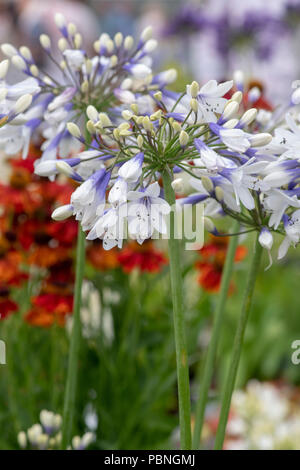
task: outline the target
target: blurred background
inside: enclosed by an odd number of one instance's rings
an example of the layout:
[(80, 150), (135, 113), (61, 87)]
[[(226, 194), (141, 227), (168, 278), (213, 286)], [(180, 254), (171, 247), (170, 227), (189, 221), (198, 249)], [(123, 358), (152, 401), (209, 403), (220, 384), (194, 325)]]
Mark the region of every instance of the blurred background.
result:
[[(79, 385), (74, 429), (79, 435), (88, 430), (97, 434), (93, 447), (97, 449), (136, 449), (173, 448), (178, 446), (176, 376), (166, 246), (149, 243), (140, 247), (130, 242), (120, 251), (103, 252), (99, 243), (88, 244), (82, 315), (83, 333), (79, 369)], [(45, 33), (58, 40), (58, 34), (52, 17), (59, 11), (83, 33), (85, 49), (89, 49), (103, 31), (113, 35), (118, 31), (137, 37), (145, 26), (152, 24), (159, 46), (154, 56), (156, 71), (174, 66), (179, 73), (174, 88), (179, 90), (194, 78), (202, 83), (210, 79), (227, 80), (238, 68), (244, 72), (248, 88), (258, 86), (262, 92), (261, 108), (270, 109), (289, 99), (292, 81), (300, 78), (299, 42), (300, 38), (300, 0), (84, 0), (0, 0), (0, 43), (9, 42), (17, 46), (28, 45), (41, 64), (45, 57), (39, 49), (39, 35)], [(76, 229), (75, 220), (53, 223), (50, 216), (54, 206), (67, 202), (73, 189), (69, 182), (49, 182), (33, 175), (33, 163), (40, 151), (32, 146), (28, 160), (1, 158), (0, 196), (0, 307), (8, 312), (0, 323), (0, 338), (7, 342), (7, 365), (0, 365), (0, 429), (0, 449), (19, 448), (18, 433), (37, 423), (41, 409), (62, 413), (68, 354), (74, 278), (73, 259)], [(235, 410), (226, 446), (233, 448), (246, 445), (250, 448), (300, 448), (300, 368), (291, 361), (293, 340), (300, 339), (299, 300), (299, 250), (291, 251), (282, 264), (275, 263), (266, 274), (262, 268), (247, 331), (237, 386), (246, 391), (235, 396)], [(197, 397), (199, 371), (210, 336), (213, 315), (228, 243), (224, 236), (221, 241), (208, 236), (203, 251), (185, 253), (184, 261), (185, 310), (188, 334), (193, 410)], [(205, 430), (206, 446), (211, 448), (217, 421), (218, 391), (223, 382), (232, 346), (232, 338), (238, 316), (252, 244), (251, 236), (241, 241), (224, 324)], [(8, 79), (12, 82), (17, 78), (11, 66)], [(14, 220), (16, 224), (15, 232), (6, 229)], [(4, 177), (4, 164), (7, 169), (7, 182)], [(263, 268), (269, 264), (265, 255)]]
[(300, 0), (294, 0), (204, 0), (54, 0), (50, 1), (30, 0), (0, 0), (0, 42), (11, 42), (17, 46), (26, 44), (32, 48), (37, 58), (39, 51), (39, 36), (43, 30), (55, 38), (57, 34), (52, 15), (58, 11), (62, 12), (68, 20), (78, 24), (83, 34), (86, 48), (90, 47), (97, 36), (104, 31), (112, 35), (119, 31), (123, 33), (137, 35), (148, 23), (153, 26), (154, 34), (159, 40), (159, 47), (156, 53), (156, 67), (174, 65), (179, 70), (181, 79), (186, 82), (191, 76), (202, 82), (212, 78), (220, 80), (231, 76), (234, 70), (242, 69), (248, 78), (260, 80), (265, 87), (266, 96), (275, 104), (288, 97), (292, 80), (299, 76), (299, 64), (298, 43), (300, 36)]

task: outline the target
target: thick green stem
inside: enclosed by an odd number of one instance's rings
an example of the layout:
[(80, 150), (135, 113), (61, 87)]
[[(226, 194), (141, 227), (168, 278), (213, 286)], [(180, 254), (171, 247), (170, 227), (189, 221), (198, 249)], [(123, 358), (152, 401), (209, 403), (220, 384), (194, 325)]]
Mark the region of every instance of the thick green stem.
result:
[[(231, 279), (236, 249), (238, 241), (238, 236), (231, 236), (224, 266), (221, 283), (220, 292), (214, 316), (211, 338), (207, 352), (202, 376), (200, 376), (200, 382), (197, 405), (196, 404), (195, 426), (193, 436), (193, 449), (198, 449), (200, 442), (208, 394), (213, 374), (213, 370), (216, 356), (222, 322)], [(233, 233), (239, 232), (239, 221), (234, 221)]]
[[(181, 448), (187, 450), (191, 450), (191, 421), (190, 398), (189, 375), (188, 357), (185, 336), (185, 329), (183, 309), (183, 284), (180, 259), (181, 253), (181, 241), (175, 238), (175, 211), (172, 210), (170, 220), (170, 231), (168, 243), (169, 245), (170, 271), (172, 295), (173, 307), (173, 317), (175, 340), (177, 371), (178, 388), (179, 410)], [(175, 200), (175, 196), (174, 191), (171, 185), (172, 180), (169, 173), (166, 170), (163, 174), (163, 184), (165, 193), (165, 197), (168, 203), (174, 208)]]
[(231, 403), (232, 394), (234, 389), (241, 353), (246, 326), (249, 314), (257, 276), (259, 269), (262, 252), (262, 248), (258, 240), (259, 233), (257, 236), (254, 249), (254, 252), (249, 271), (243, 299), (242, 307), (234, 340), (232, 355), (228, 373), (223, 391), (221, 409), (215, 444), (215, 449), (218, 450), (222, 449), (225, 436), (226, 427)]
[(70, 344), (67, 377), (65, 392), (63, 416), (62, 443), (62, 448), (66, 449), (70, 442), (71, 438), (75, 405), (78, 365), (79, 353), (81, 334), (81, 324), (80, 313), (81, 303), (82, 285), (85, 261), (85, 235), (78, 223), (78, 234), (76, 254), (76, 274), (74, 299), (73, 322)]

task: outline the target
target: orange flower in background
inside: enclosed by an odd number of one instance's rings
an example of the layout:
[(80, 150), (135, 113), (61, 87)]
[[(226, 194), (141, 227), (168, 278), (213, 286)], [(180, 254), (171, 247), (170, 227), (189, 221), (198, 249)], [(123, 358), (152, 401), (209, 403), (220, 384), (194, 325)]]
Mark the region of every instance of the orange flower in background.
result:
[[(201, 260), (196, 263), (196, 267), (199, 271), (198, 282), (203, 288), (205, 290), (209, 292), (218, 292), (221, 282), (222, 274), (227, 252), (229, 241), (229, 237), (218, 237), (210, 234), (210, 242), (204, 245), (202, 249), (199, 252), (201, 256)], [(235, 262), (243, 261), (247, 253), (247, 248), (242, 245), (237, 247), (235, 255)], [(228, 292), (232, 293), (234, 288), (232, 283)]]
[(129, 242), (119, 254), (118, 257), (119, 262), (125, 272), (129, 273), (136, 268), (143, 272), (156, 273), (160, 271), (165, 264), (167, 264), (167, 259), (164, 254), (160, 251), (156, 249), (154, 243), (149, 240), (143, 243), (143, 245), (139, 245), (136, 241)]
[(118, 255), (118, 251), (115, 247), (110, 250), (104, 250), (101, 241), (95, 241), (87, 248), (87, 259), (94, 268), (104, 271), (117, 268), (119, 265)]
[(41, 267), (47, 268), (59, 262), (67, 260), (70, 256), (70, 252), (69, 248), (61, 247), (62, 246), (55, 247), (51, 247), (47, 245), (41, 245), (39, 246), (35, 246), (30, 254), (28, 258), (28, 263)]
[(28, 323), (34, 326), (48, 327), (56, 323), (61, 326), (64, 326), (65, 322), (66, 316), (72, 312), (73, 306), (73, 295), (64, 295), (43, 293), (37, 296), (36, 296), (31, 299), (32, 305), (32, 309), (26, 314), (25, 319)]

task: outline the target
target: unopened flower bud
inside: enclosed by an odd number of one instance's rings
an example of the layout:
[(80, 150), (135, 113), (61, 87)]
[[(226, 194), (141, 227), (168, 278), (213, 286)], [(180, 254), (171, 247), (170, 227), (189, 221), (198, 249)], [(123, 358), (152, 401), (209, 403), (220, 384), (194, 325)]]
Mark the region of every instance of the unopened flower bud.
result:
[(41, 34), (39, 40), (40, 38), (40, 43), (43, 48), (47, 50), (49, 50), (51, 47), (51, 41), (49, 36), (45, 34)]
[(93, 121), (97, 121), (98, 119), (98, 112), (96, 108), (92, 105), (89, 105), (87, 108), (86, 113), (88, 118)]
[(71, 36), (74, 36), (76, 34), (77, 30), (77, 28), (75, 24), (73, 23), (69, 23), (67, 27), (68, 34)]
[(124, 110), (122, 113), (122, 117), (127, 121), (128, 121), (132, 118), (133, 114), (132, 112), (128, 110)]
[(240, 120), (240, 125), (242, 126), (246, 126), (253, 122), (255, 119), (257, 115), (257, 109), (255, 108), (251, 108), (244, 113)]
[(131, 49), (133, 47), (134, 41), (133, 37), (131, 36), (127, 36), (124, 41), (124, 47), (127, 51)]
[(189, 136), (183, 129), (180, 133), (179, 137), (179, 141), (181, 146), (184, 147), (186, 146), (189, 140)]
[(26, 63), (23, 58), (17, 55), (13, 56), (11, 60), (12, 60), (13, 65), (20, 70), (25, 71), (27, 67), (26, 64)]
[(137, 140), (137, 144), (139, 148), (142, 148), (143, 144), (143, 140), (144, 141), (142, 136), (140, 135), (138, 135)]
[(115, 128), (113, 131), (113, 135), (116, 141), (117, 139), (117, 142), (120, 138), (120, 133), (119, 129)]
[(240, 91), (238, 91), (234, 93), (231, 98), (232, 101), (235, 101), (240, 104), (242, 100), (243, 96), (243, 93)]
[(265, 227), (263, 227), (260, 233), (258, 240), (261, 246), (266, 249), (269, 250), (271, 250), (273, 243), (273, 237), (270, 231)]
[(203, 176), (201, 179), (202, 184), (205, 190), (209, 193), (211, 193), (213, 190), (214, 186), (211, 180), (211, 179), (206, 176)]
[(96, 129), (94, 123), (93, 124), (92, 120), (88, 120), (86, 124), (86, 128), (90, 134), (94, 134), (96, 133)]
[(34, 77), (38, 77), (39, 73), (39, 71), (38, 67), (34, 64), (33, 63), (30, 67), (30, 72)]
[(79, 128), (75, 123), (70, 122), (68, 123), (67, 124), (67, 128), (70, 134), (74, 137), (80, 139), (82, 136), (81, 132)]
[(99, 115), (99, 119), (103, 127), (108, 127), (112, 126), (112, 123), (110, 119), (106, 113), (100, 113)]
[(65, 17), (60, 13), (56, 13), (54, 17), (55, 23), (58, 28), (61, 28), (65, 26)]
[(228, 120), (232, 118), (237, 113), (239, 108), (239, 104), (235, 101), (230, 101), (232, 102), (227, 103), (222, 114), (222, 118), (227, 121)]
[(190, 93), (192, 97), (192, 98), (196, 98), (198, 96), (199, 90), (199, 84), (195, 81), (193, 81), (190, 86)]
[(215, 189), (215, 193), (216, 199), (220, 202), (222, 202), (224, 197), (224, 193), (222, 188), (220, 186), (216, 186)]
[(9, 66), (9, 61), (10, 60), (6, 59), (2, 61), (1, 60), (0, 67), (0, 78), (1, 80), (4, 79), (7, 73)]
[(239, 122), (239, 120), (237, 119), (231, 119), (227, 121), (223, 124), (223, 125), (224, 128), (228, 129), (232, 129), (236, 127), (236, 126)]
[(30, 61), (32, 61), (32, 55), (30, 49), (26, 46), (21, 46), (20, 48), (20, 52), (22, 56), (23, 56), (25, 60)]
[(114, 37), (114, 41), (116, 46), (119, 47), (122, 45), (123, 40), (123, 36), (121, 32), (117, 32), (119, 33), (116, 33)]
[(139, 111), (138, 106), (136, 103), (132, 103), (130, 106), (130, 107), (134, 114), (138, 114)]
[(153, 31), (151, 26), (146, 27), (143, 31), (142, 30), (141, 37), (142, 41), (145, 42), (149, 40), (150, 39), (151, 39)]
[(64, 38), (60, 38), (58, 41), (58, 47), (61, 52), (63, 52), (68, 48), (68, 44), (66, 39)]
[(146, 117), (143, 117), (142, 124), (145, 130), (149, 132), (152, 130), (153, 126), (148, 116), (144, 116)]
[(23, 431), (22, 431), (18, 433), (17, 439), (20, 447), (24, 449), (27, 445), (27, 437), (25, 432)]
[(172, 126), (175, 131), (175, 132), (180, 133), (182, 129), (181, 126), (181, 124), (179, 122), (175, 121), (173, 123), (172, 121)]
[(89, 88), (89, 84), (88, 80), (84, 80), (82, 83), (80, 88), (81, 88), (82, 93), (87, 93)]
[(51, 216), (53, 220), (60, 221), (64, 220), (73, 215), (73, 206), (70, 204), (62, 206), (54, 210)]
[(196, 113), (197, 113), (199, 108), (198, 107), (198, 103), (196, 99), (194, 98), (192, 98), (190, 102), (190, 106), (192, 110)]
[(82, 43), (82, 35), (80, 33), (76, 33), (74, 39), (74, 45), (76, 49), (79, 49), (81, 47)]
[(157, 47), (158, 43), (155, 39), (151, 39), (147, 41), (144, 47), (144, 51), (148, 54), (152, 53)]
[(18, 53), (17, 49), (15, 47), (8, 43), (5, 43), (1, 45), (1, 49), (3, 53), (4, 54), (9, 57), (12, 57)]
[(153, 95), (156, 100), (158, 101), (162, 101), (162, 95), (161, 91), (156, 92), (154, 95)]
[(272, 139), (272, 135), (268, 133), (258, 133), (260, 134), (255, 134), (249, 137), (249, 140), (251, 144), (251, 147), (259, 147), (264, 146), (270, 143)]
[(254, 103), (260, 98), (261, 94), (261, 90), (257, 87), (254, 87), (250, 89), (248, 93), (248, 99), (250, 103)]
[(30, 94), (26, 94), (22, 96), (16, 101), (14, 108), (16, 113), (18, 114), (23, 112), (29, 107), (32, 102), (32, 95)]

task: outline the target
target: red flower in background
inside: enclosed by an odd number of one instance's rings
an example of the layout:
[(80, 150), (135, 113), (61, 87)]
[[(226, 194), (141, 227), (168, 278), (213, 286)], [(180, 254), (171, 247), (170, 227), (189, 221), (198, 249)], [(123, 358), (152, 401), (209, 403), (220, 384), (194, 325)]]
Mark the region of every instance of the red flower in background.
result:
[[(199, 271), (198, 282), (207, 292), (217, 292), (220, 287), (223, 269), (226, 257), (228, 247), (229, 239), (228, 237), (217, 237), (210, 234), (210, 242), (204, 245), (202, 249), (198, 250), (201, 256), (201, 260), (196, 263), (196, 267)], [(237, 246), (235, 257), (235, 263), (243, 260), (247, 253), (247, 249), (244, 245)], [(231, 282), (229, 293), (232, 293), (234, 286)]]
[(148, 240), (143, 243), (143, 245), (139, 245), (136, 241), (129, 242), (119, 254), (118, 257), (119, 262), (125, 272), (130, 272), (136, 268), (143, 272), (147, 272), (156, 273), (162, 269), (163, 265), (167, 264), (167, 260), (164, 254), (160, 251), (156, 249), (152, 241)]

